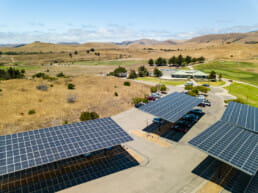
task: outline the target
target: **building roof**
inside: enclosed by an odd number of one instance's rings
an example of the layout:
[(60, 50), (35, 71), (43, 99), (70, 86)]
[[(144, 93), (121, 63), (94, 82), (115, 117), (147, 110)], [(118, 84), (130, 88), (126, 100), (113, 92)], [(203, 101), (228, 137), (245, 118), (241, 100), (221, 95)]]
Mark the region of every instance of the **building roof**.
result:
[(180, 119), (182, 117), (196, 106), (201, 103), (201, 100), (195, 97), (190, 96), (182, 93), (175, 92), (173, 93), (165, 96), (161, 98), (160, 99), (142, 106), (139, 109), (143, 111), (151, 114), (168, 121), (173, 123)]

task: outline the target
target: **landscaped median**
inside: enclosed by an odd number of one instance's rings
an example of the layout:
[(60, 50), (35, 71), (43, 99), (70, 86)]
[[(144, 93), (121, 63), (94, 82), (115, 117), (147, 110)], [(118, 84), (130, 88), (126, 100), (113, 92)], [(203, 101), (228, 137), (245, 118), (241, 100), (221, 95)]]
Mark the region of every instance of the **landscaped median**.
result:
[(225, 87), (229, 92), (231, 94), (237, 97), (239, 101), (239, 102), (250, 105), (256, 107), (258, 107), (258, 88), (244, 84), (237, 83), (233, 83), (229, 86)]
[(178, 80), (179, 81), (175, 80), (164, 80), (154, 77), (139, 77), (133, 80), (137, 80), (146, 81), (157, 83), (168, 85), (174, 86), (178, 85), (182, 85), (186, 83), (186, 81)]
[(216, 86), (216, 87), (224, 85), (226, 83), (223, 81), (218, 81), (214, 82), (208, 81), (196, 81), (199, 85), (208, 84), (211, 86)]

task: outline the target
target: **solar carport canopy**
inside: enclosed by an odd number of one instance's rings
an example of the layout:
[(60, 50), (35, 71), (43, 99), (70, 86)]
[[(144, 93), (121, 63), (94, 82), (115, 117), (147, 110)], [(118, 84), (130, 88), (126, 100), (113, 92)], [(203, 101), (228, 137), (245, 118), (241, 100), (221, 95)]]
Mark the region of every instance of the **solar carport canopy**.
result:
[[(222, 161), (250, 175), (255, 175), (258, 170), (258, 136), (257, 129), (258, 125), (253, 125), (254, 121), (254, 112), (257, 112), (257, 108), (253, 107), (245, 107), (241, 104), (236, 104), (233, 102), (231, 102), (224, 113), (221, 120), (217, 122), (206, 130), (196, 137), (189, 141), (189, 145), (190, 144), (197, 148)], [(249, 115), (242, 113), (243, 109), (247, 109), (246, 113)], [(247, 112), (249, 108), (250, 112)], [(235, 114), (238, 117), (234, 117)]]
[(221, 120), (226, 121), (239, 126), (250, 130), (251, 131), (258, 133), (258, 108), (253, 107), (251, 106), (233, 102), (230, 102), (227, 107), (221, 119)]
[(196, 106), (201, 103), (201, 100), (195, 97), (190, 96), (182, 93), (175, 92), (173, 93), (163, 97), (158, 100), (149, 103), (145, 105), (140, 107), (139, 109), (143, 111), (151, 114), (168, 121), (173, 123), (180, 119), (182, 117)]
[(53, 127), (25, 132), (2, 136), (0, 136), (0, 176), (3, 175), (53, 162), (80, 155), (89, 153), (124, 143), (133, 140), (121, 127), (110, 118), (105, 118), (99, 119)]

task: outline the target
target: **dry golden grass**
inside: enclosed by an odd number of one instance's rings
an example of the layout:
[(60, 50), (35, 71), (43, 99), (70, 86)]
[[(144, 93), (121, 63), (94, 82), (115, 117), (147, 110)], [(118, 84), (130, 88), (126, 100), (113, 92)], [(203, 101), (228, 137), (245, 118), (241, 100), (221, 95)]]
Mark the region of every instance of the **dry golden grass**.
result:
[[(59, 78), (59, 80), (50, 82), (50, 81), (40, 79), (30, 80), (26, 79), (22, 80), (15, 80), (1, 81), (0, 86), (3, 91), (0, 94), (0, 135), (53, 126), (63, 124), (66, 119), (70, 123), (74, 121), (79, 121), (79, 116), (82, 111), (88, 111), (88, 106), (91, 111), (95, 111), (102, 117), (111, 116), (126, 110), (132, 107), (131, 101), (132, 97), (143, 97), (144, 93), (149, 93), (149, 86), (133, 82), (132, 81), (130, 87), (123, 85), (124, 80), (113, 77), (91, 76), (89, 77), (82, 76), (67, 79), (63, 78)], [(37, 89), (36, 86), (41, 84), (52, 85), (54, 87), (49, 87), (47, 91), (42, 91)], [(77, 96), (76, 103), (67, 103), (67, 96), (69, 95)], [(77, 87), (73, 90), (67, 90), (67, 83), (73, 83)], [(29, 115), (28, 111), (32, 109), (36, 110), (36, 114)], [(114, 92), (118, 92), (118, 97), (114, 96)]]

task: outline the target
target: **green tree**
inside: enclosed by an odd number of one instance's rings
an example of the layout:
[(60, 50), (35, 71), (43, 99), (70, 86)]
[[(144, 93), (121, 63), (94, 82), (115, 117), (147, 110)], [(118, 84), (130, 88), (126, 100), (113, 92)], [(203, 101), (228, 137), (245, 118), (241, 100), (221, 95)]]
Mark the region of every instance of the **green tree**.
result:
[(191, 61), (193, 63), (195, 63), (197, 60), (194, 56)]
[(158, 77), (162, 76), (162, 70), (161, 72), (158, 68), (154, 68), (154, 69), (153, 73), (155, 77)]
[(157, 86), (152, 87), (150, 89), (151, 93), (157, 92), (158, 88), (157, 90)]
[(216, 72), (215, 71), (211, 71), (208, 77), (208, 79), (216, 80)]
[(177, 58), (176, 62), (180, 67), (184, 61), (184, 59), (182, 55), (180, 54)]
[(99, 115), (95, 112), (82, 112), (80, 116), (80, 121), (84, 121), (98, 119), (99, 117)]
[(185, 85), (185, 88), (183, 89), (188, 90), (192, 90), (193, 86), (191, 85)]
[(149, 59), (148, 63), (151, 67), (152, 65), (153, 67), (154, 63), (153, 59)]
[(192, 63), (191, 62), (192, 58), (190, 56), (186, 56), (185, 59), (186, 64)]
[(67, 86), (68, 89), (75, 89), (75, 85), (71, 83), (70, 82)]
[(164, 85), (161, 85), (160, 87), (160, 91), (166, 91), (167, 89), (168, 88)]
[(136, 74), (135, 70), (131, 70), (129, 75), (128, 78), (128, 79), (132, 79), (137, 78), (137, 74)]
[(157, 66), (163, 66), (167, 64), (167, 60), (165, 58), (159, 57), (155, 62)]
[(202, 56), (198, 58), (197, 57), (198, 62), (203, 63), (205, 60), (206, 59)]
[(177, 58), (174, 56), (170, 58), (168, 62), (170, 64), (174, 64), (172, 65), (176, 64), (176, 62)]
[(222, 79), (222, 73), (220, 73), (219, 76), (219, 81), (223, 80)]
[(144, 66), (140, 66), (138, 69), (138, 73), (139, 77), (144, 77), (149, 75), (149, 73), (146, 67)]
[(78, 51), (74, 51), (74, 54), (77, 55), (78, 53)]
[(127, 72), (127, 70), (123, 67), (120, 66), (116, 68), (113, 73), (115, 74), (113, 75), (119, 77), (122, 76), (122, 74)]

